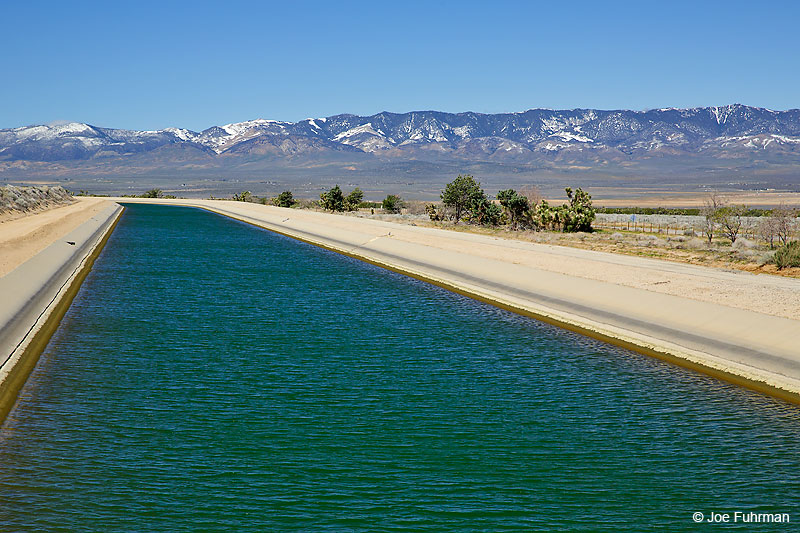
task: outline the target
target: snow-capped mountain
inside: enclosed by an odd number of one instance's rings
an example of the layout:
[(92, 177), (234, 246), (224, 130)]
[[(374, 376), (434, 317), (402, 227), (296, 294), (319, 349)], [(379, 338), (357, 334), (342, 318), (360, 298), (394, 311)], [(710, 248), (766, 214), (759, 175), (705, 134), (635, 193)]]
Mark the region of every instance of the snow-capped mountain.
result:
[(580, 151), (598, 152), (607, 151), (633, 156), (663, 153), (714, 153), (750, 151), (781, 151), (800, 152), (800, 110), (776, 111), (735, 104), (728, 106), (685, 109), (629, 110), (608, 111), (587, 109), (563, 110), (534, 109), (518, 113), (492, 114), (422, 111), (398, 114), (385, 112), (370, 116), (344, 115), (290, 122), (261, 119), (212, 127), (200, 132), (174, 127), (156, 131), (139, 131), (105, 128), (79, 123), (33, 126), (0, 130), (0, 161), (63, 161), (114, 158), (157, 151), (164, 158), (173, 150), (205, 157), (244, 156), (296, 156), (337, 152), (373, 154), (384, 157), (407, 157), (446, 156), (478, 160), (489, 158), (531, 158)]

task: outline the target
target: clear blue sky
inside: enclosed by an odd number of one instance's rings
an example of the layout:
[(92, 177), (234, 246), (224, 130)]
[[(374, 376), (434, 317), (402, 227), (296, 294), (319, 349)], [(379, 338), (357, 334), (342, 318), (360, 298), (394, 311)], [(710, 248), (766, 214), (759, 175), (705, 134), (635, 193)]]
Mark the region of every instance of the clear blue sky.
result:
[(685, 107), (741, 103), (775, 109), (800, 108), (800, 48), (796, 26), (800, 20), (800, 2), (567, 1), (523, 2), (486, 1), (364, 2), (146, 2), (40, 2), (6, 1), (0, 21), (0, 128), (67, 120), (120, 128), (149, 129), (177, 126), (200, 130), (210, 126), (256, 118), (295, 120), (343, 113), (370, 114), (385, 110), (397, 112), (426, 109), (487, 112), (519, 111), (537, 107), (560, 108), (642, 109), (661, 107)]

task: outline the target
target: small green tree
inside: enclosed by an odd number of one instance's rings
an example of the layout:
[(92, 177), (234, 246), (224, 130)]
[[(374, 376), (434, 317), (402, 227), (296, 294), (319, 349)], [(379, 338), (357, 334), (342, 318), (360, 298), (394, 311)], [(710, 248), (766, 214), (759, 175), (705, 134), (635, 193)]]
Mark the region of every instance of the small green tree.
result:
[(290, 208), (294, 206), (297, 202), (293, 197), (292, 191), (284, 191), (277, 196), (274, 200), (274, 205), (281, 207)]
[(400, 196), (394, 195), (387, 195), (387, 197), (383, 200), (382, 204), (382, 208), (386, 211), (390, 213), (399, 213), (405, 205), (405, 203)]
[(532, 210), (531, 216), (533, 224), (537, 229), (546, 230), (552, 230), (557, 229), (560, 223), (560, 217), (559, 208), (548, 205), (550, 204), (545, 200), (541, 200)]
[(478, 182), (470, 175), (460, 175), (452, 182), (448, 183), (441, 194), (441, 198), (445, 206), (452, 208), (454, 213), (453, 217), (456, 223), (460, 221), (464, 213), (485, 195)]
[(363, 192), (360, 188), (356, 187), (345, 199), (345, 209), (349, 211), (353, 211), (357, 209), (363, 200)]
[(470, 220), (482, 225), (490, 225), (495, 226), (499, 224), (502, 216), (502, 211), (500, 207), (495, 204), (483, 193), (482, 196), (474, 200), (470, 208)]
[(251, 201), (252, 197), (252, 195), (250, 191), (242, 191), (244, 192), (238, 194), (234, 194), (232, 198), (235, 201), (247, 202)]
[(530, 208), (530, 203), (527, 197), (518, 193), (513, 189), (498, 191), (497, 198), (506, 211), (510, 220), (512, 227), (515, 228), (522, 226), (529, 214)]
[(345, 210), (345, 199), (340, 187), (337, 185), (328, 191), (320, 195), (320, 205), (325, 209), (334, 212), (340, 212)]
[(596, 212), (592, 205), (591, 196), (580, 188), (573, 192), (572, 188), (568, 187), (564, 190), (567, 194), (569, 203), (563, 206), (560, 222), (565, 232), (587, 232), (592, 231), (592, 223), (595, 218)]
[(140, 196), (142, 198), (161, 198), (163, 197), (163, 193), (161, 189), (154, 188), (147, 191)]

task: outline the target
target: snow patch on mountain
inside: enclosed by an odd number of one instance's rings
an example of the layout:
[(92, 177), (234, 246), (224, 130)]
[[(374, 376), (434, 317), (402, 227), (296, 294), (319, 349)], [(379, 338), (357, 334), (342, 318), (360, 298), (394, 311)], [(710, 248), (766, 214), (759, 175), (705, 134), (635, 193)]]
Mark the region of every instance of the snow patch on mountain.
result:
[(12, 161), (55, 161), (111, 155), (129, 155), (186, 143), (197, 149), (236, 154), (264, 152), (270, 146), (292, 146), (293, 152), (356, 149), (366, 152), (378, 152), (402, 148), (389, 154), (403, 155), (416, 150), (460, 154), (470, 157), (499, 157), (505, 153), (513, 157), (526, 152), (556, 152), (561, 150), (608, 149), (631, 151), (668, 150), (701, 151), (770, 149), (796, 152), (800, 141), (800, 110), (774, 111), (736, 104), (728, 106), (682, 109), (665, 108), (645, 111), (561, 110), (532, 109), (524, 112), (492, 115), (468, 112), (455, 114), (431, 111), (398, 114), (385, 112), (366, 117), (345, 114), (324, 118), (309, 118), (296, 123), (264, 119), (259, 119), (211, 127), (199, 133), (187, 129), (172, 127), (156, 131), (141, 131), (105, 128), (72, 122), (0, 130), (0, 158)]

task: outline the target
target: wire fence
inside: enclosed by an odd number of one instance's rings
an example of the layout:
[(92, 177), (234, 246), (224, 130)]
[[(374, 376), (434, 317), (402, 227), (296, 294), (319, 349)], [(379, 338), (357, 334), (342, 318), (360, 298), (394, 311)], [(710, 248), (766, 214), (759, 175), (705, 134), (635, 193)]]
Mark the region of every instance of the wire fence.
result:
[[(705, 218), (700, 216), (684, 215), (631, 215), (609, 214), (597, 214), (596, 218), (592, 225), (597, 229), (667, 235), (700, 236), (705, 235)], [(760, 217), (744, 217), (742, 227), (739, 236), (751, 240), (762, 240), (759, 230), (759, 226), (762, 220)], [(800, 218), (794, 224), (794, 239), (800, 238)], [(719, 229), (714, 233), (720, 233)]]

